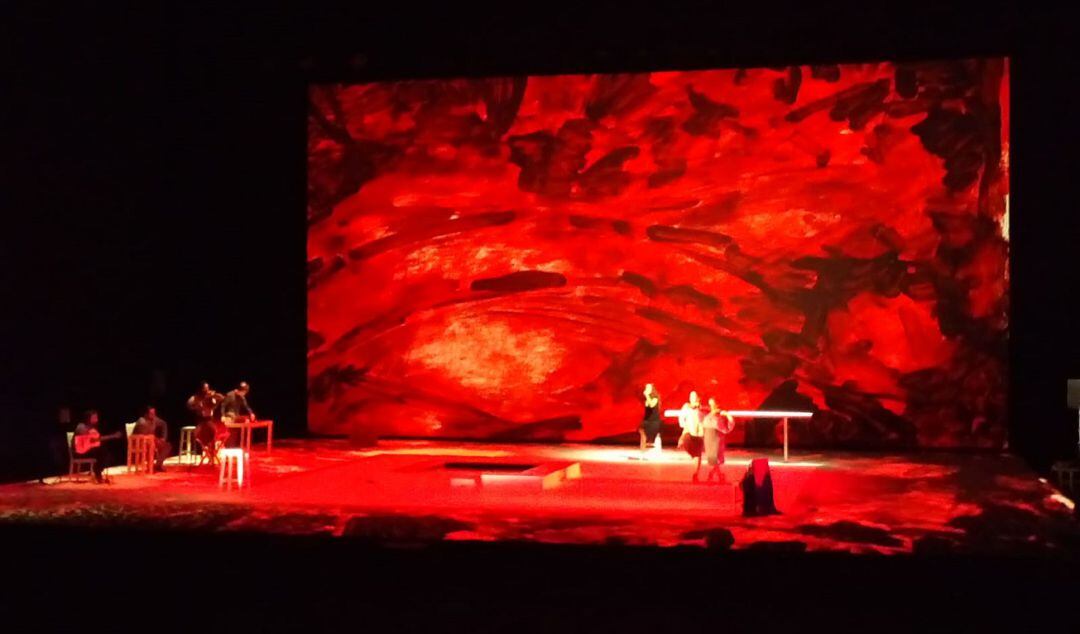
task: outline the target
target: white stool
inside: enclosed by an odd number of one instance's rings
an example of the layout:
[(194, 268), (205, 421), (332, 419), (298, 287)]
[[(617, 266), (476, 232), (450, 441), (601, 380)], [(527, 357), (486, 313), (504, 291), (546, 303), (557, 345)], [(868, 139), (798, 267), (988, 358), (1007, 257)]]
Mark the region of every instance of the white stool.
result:
[(181, 464), (185, 463), (193, 464), (198, 456), (194, 449), (195, 426), (185, 426), (180, 429), (179, 451), (178, 460)]
[(127, 440), (128, 445), (127, 468), (128, 472), (145, 470), (148, 473), (153, 473), (155, 461), (155, 452), (156, 448), (155, 437), (151, 434), (145, 434), (143, 435), (135, 435), (129, 436)]
[(249, 464), (249, 454), (241, 448), (227, 448), (220, 450), (218, 456), (220, 463), (219, 486), (231, 490), (234, 483), (239, 487), (250, 486), (250, 473), (245, 477), (245, 471), (250, 472)]

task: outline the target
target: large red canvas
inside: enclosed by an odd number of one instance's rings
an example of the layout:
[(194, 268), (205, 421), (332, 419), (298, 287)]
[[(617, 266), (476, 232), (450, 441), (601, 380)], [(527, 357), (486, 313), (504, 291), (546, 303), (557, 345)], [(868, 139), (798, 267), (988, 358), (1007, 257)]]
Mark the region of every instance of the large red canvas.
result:
[(309, 115), (308, 353), (309, 427), (313, 432), (495, 439), (597, 440), (636, 436), (643, 384), (656, 383), (666, 406), (679, 407), (692, 388), (726, 408), (801, 407), (815, 410), (813, 420), (792, 426), (792, 440), (807, 446), (1002, 446), (1006, 425), (1008, 301), (1008, 88), (1006, 59), (973, 59), (945, 62), (393, 82), (311, 87)]

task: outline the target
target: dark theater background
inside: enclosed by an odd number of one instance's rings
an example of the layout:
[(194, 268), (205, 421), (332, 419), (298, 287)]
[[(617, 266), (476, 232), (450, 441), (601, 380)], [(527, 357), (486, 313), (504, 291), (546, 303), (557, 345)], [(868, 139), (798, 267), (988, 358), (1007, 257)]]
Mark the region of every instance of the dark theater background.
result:
[[(0, 270), (0, 483), (34, 480), (45, 474), (59, 407), (100, 409), (106, 421), (134, 418), (150, 402), (170, 421), (185, 418), (184, 400), (200, 379), (224, 389), (246, 379), (254, 406), (275, 419), (280, 438), (355, 433), (357, 421), (373, 435), (521, 441), (637, 443), (620, 418), (638, 416), (637, 390), (651, 376), (671, 395), (700, 387), (681, 380), (695, 364), (730, 368), (711, 389), (742, 394), (738, 407), (808, 407), (820, 412), (812, 426), (792, 428), (800, 447), (908, 451), (1011, 452), (1046, 479), (1054, 462), (1077, 454), (1076, 412), (1065, 406), (1066, 379), (1080, 377), (1077, 179), (1076, 28), (1064, 13), (1006, 1), (950, 6), (939, 3), (600, 3), (394, 4), (274, 8), (223, 3), (7, 4), (1, 29), (4, 214)], [(0, 592), (0, 619), (19, 617), (48, 630), (84, 622), (121, 623), (127, 610), (147, 612), (144, 629), (214, 623), (261, 629), (371, 627), (487, 631), (726, 628), (786, 631), (804, 627), (872, 631), (1033, 629), (1066, 618), (1077, 587), (1075, 553), (1056, 563), (1015, 557), (846, 557), (828, 554), (541, 545), (514, 541), (410, 548), (245, 534), (201, 535), (4, 525), (0, 537), (10, 556)], [(387, 257), (401, 243), (359, 223), (318, 224), (350, 189), (378, 174), (385, 186), (354, 205), (401, 205), (395, 239), (437, 245)], [(900, 67), (920, 69), (912, 80), (933, 88), (926, 123), (862, 128)], [(839, 188), (768, 181), (767, 162), (779, 154), (817, 166), (865, 149), (879, 181), (854, 170)], [(738, 169), (755, 183), (725, 181), (724, 165), (694, 170), (719, 131), (742, 139)], [(456, 233), (450, 201), (500, 231), (501, 249)], [(949, 209), (1009, 194), (1007, 240), (1000, 235), (1005, 209), (988, 207), (981, 224), (959, 225)], [(379, 132), (360, 160), (335, 145), (352, 116)], [(846, 101), (818, 104), (836, 115), (788, 114), (796, 92), (845, 90)], [(795, 209), (835, 195), (838, 220), (745, 212), (752, 208)], [(475, 322), (489, 325), (482, 360), (450, 371), (445, 360), (469, 348)], [(904, 197), (942, 205), (935, 218), (903, 218), (886, 203)], [(763, 137), (734, 114), (789, 118), (784, 138)], [(456, 302), (454, 310), (424, 317), (388, 339), (370, 335), (403, 316)], [(51, 609), (77, 600), (68, 575), (78, 569), (97, 608), (91, 613)], [(727, 222), (757, 254), (725, 250), (733, 237), (678, 227)], [(514, 291), (577, 288), (573, 301), (518, 300)], [(813, 140), (836, 120), (860, 131), (828, 149)], [(1008, 143), (1008, 165), (987, 177), (989, 147), (988, 138)], [(514, 119), (498, 112), (531, 90), (543, 105)], [(153, 580), (158, 603), (125, 607), (143, 578)], [(506, 214), (527, 197), (550, 206), (543, 218)], [(579, 94), (582, 73), (612, 74), (594, 93)], [(683, 94), (693, 112), (665, 112), (665, 90)], [(931, 250), (918, 241), (930, 231), (965, 248)], [(945, 320), (910, 298), (922, 293), (940, 300)], [(417, 116), (417, 137), (403, 141), (396, 120)], [(492, 158), (491, 139), (509, 137), (509, 156)], [(825, 258), (807, 233), (840, 244)], [(408, 389), (379, 380), (395, 372), (409, 374)], [(613, 264), (620, 249), (633, 253), (633, 267)], [(972, 111), (975, 95), (1001, 112)], [(514, 360), (519, 346), (549, 354)], [(716, 96), (743, 80), (738, 98)], [(191, 590), (220, 589), (217, 603)], [(469, 282), (449, 289), (447, 270)], [(607, 134), (616, 121), (633, 139)], [(895, 346), (900, 330), (919, 345)]]

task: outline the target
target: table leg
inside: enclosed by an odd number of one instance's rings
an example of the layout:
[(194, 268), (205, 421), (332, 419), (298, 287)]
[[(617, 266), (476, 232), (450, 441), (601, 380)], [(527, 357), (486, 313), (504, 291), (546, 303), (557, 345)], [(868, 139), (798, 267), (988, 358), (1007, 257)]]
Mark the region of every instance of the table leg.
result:
[(788, 418), (782, 418), (783, 428), (783, 440), (784, 444), (783, 451), (783, 457), (784, 463), (788, 461), (789, 450), (788, 437), (788, 430), (789, 426), (788, 422)]

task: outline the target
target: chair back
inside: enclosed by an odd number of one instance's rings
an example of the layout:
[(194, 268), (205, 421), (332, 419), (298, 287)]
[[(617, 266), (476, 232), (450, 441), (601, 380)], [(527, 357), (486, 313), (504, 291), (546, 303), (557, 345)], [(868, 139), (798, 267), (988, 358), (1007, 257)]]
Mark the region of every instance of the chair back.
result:
[(126, 434), (127, 438), (132, 436), (137, 422), (133, 422), (125, 425)]

